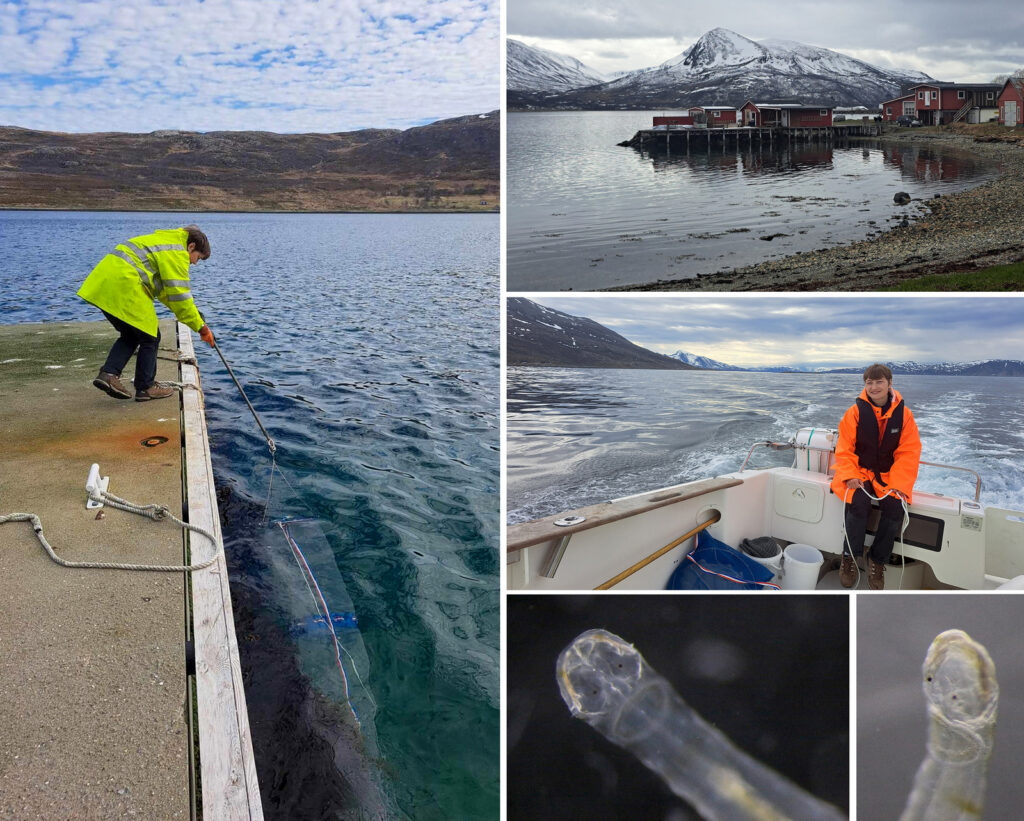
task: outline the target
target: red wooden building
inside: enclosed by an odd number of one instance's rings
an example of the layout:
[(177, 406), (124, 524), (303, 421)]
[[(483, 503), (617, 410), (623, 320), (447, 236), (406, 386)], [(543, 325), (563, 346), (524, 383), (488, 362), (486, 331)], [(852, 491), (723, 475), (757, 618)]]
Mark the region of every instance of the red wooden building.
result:
[(655, 116), (652, 123), (656, 127), (661, 125), (674, 126), (729, 127), (735, 126), (737, 122), (736, 109), (728, 106), (696, 106), (688, 109), (687, 115)]
[(702, 106), (690, 108), (690, 113), (695, 123), (711, 127), (734, 127), (737, 123), (737, 112), (735, 108), (730, 106)]
[(985, 110), (994, 112), (997, 106), (996, 102), (1001, 88), (998, 84), (966, 84), (935, 82), (929, 82), (912, 86), (910, 91), (914, 98), (916, 115), (924, 125), (934, 125), (947, 124), (960, 121), (969, 122), (981, 122), (985, 117)]
[(757, 127), (780, 127), (791, 128), (832, 126), (833, 106), (811, 105), (800, 103), (760, 103), (749, 101), (740, 108), (740, 124), (744, 126)]
[(1005, 83), (998, 97), (999, 119), (1000, 124), (1008, 126), (1017, 126), (1024, 125), (1024, 78), (1009, 78)]
[(906, 116), (917, 117), (916, 104), (916, 94), (907, 94), (907, 95), (888, 100), (882, 103), (882, 120), (891, 122), (896, 121), (899, 116)]
[(692, 126), (694, 123), (693, 117), (688, 115), (674, 115), (670, 116), (655, 116), (653, 119), (653, 127), (664, 126)]

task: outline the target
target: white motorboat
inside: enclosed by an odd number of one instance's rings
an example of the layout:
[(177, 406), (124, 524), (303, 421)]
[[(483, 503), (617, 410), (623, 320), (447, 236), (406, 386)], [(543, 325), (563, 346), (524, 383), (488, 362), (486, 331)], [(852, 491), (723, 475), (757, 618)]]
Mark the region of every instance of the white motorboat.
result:
[[(837, 437), (835, 430), (803, 427), (789, 443), (755, 442), (739, 471), (630, 496), (507, 528), (506, 584), (509, 590), (576, 590), (585, 589), (660, 590), (695, 546), (696, 532), (704, 530), (733, 549), (744, 541), (772, 536), (780, 548), (779, 559), (759, 560), (775, 573), (774, 581), (783, 587), (841, 589), (838, 570), (844, 538), (844, 502), (829, 490)], [(973, 500), (915, 489), (902, 538), (897, 540), (885, 577), (885, 589), (960, 589), (977, 590), (1024, 587), (1024, 512), (981, 504), (981, 476), (965, 468), (922, 461), (926, 465), (970, 472), (976, 480)], [(747, 467), (757, 449), (794, 450), (792, 466), (751, 469)], [(802, 544), (821, 561), (805, 561), (806, 556), (787, 549)], [(878, 513), (876, 508), (869, 520), (866, 544), (870, 546)], [(857, 587), (867, 589), (862, 565)]]

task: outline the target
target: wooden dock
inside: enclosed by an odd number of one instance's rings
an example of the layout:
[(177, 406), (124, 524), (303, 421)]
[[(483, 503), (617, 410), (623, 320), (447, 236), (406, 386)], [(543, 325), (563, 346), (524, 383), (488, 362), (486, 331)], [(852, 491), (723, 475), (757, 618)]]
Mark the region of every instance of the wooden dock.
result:
[(716, 150), (740, 149), (788, 144), (795, 142), (831, 142), (842, 141), (852, 137), (879, 136), (882, 132), (882, 124), (876, 122), (851, 121), (829, 126), (789, 128), (773, 127), (743, 127), (709, 128), (672, 125), (640, 130), (629, 140), (620, 144), (647, 150), (661, 150), (671, 153), (684, 154), (701, 151), (706, 153)]
[[(134, 502), (166, 504), (174, 515), (215, 532), (220, 558), (212, 567), (188, 573), (63, 568), (50, 560), (27, 523), (0, 524), (0, 685), (5, 695), (0, 711), (0, 818), (60, 818), (261, 819), (263, 815), (255, 770), (219, 526), (201, 392), (185, 387), (180, 397), (142, 403), (113, 400), (90, 384), (115, 335), (107, 322), (0, 326), (0, 515), (26, 511), (39, 515), (46, 539), (62, 559), (179, 566), (207, 558), (215, 549), (204, 536), (192, 536), (167, 520), (160, 522), (110, 507), (87, 511), (85, 483), (92, 462), (110, 479), (109, 491)], [(199, 385), (196, 367), (177, 363), (177, 351), (192, 356), (191, 331), (170, 321), (164, 321), (158, 379)], [(194, 643), (195, 673), (186, 662)]]

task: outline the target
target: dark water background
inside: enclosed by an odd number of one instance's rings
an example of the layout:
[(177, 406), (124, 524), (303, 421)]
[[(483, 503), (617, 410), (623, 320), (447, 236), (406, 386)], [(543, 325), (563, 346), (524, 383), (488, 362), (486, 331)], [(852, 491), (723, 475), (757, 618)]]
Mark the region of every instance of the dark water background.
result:
[(518, 821), (538, 819), (666, 819), (695, 821), (701, 817), (668, 789), (664, 782), (636, 758), (572, 715), (559, 694), (555, 676), (556, 659), (563, 648), (585, 629), (606, 628), (631, 643), (697, 713), (728, 736), (738, 747), (823, 799), (845, 809), (849, 798), (849, 624), (847, 596), (701, 595), (519, 595), (508, 595), (508, 819)]
[[(892, 195), (901, 190), (920, 200), (969, 188), (995, 176), (996, 166), (967, 152), (938, 145), (858, 142), (847, 145), (818, 143), (721, 149), (646, 153), (616, 145), (651, 125), (655, 112), (555, 112), (510, 114), (507, 121), (508, 287), (510, 291), (585, 290), (714, 272), (796, 253), (847, 243), (893, 227), (895, 220), (918, 214), (920, 203), (896, 207)], [(759, 237), (782, 234), (769, 241)]]
[[(497, 564), (499, 491), (498, 216), (490, 215), (286, 215), (2, 212), (0, 216), (0, 323), (102, 318), (74, 293), (93, 265), (119, 241), (160, 228), (197, 222), (211, 238), (213, 257), (192, 267), (193, 295), (250, 398), (278, 445), (278, 464), (270, 515), (315, 516), (320, 522), (339, 574), (354, 603), (370, 663), (365, 682), (377, 706), (375, 724), (379, 760), (371, 761), (390, 815), (421, 819), (494, 818), (499, 802), (499, 588)], [(194, 337), (203, 383), (242, 663), (264, 805), (268, 818), (362, 817), (357, 787), (338, 775), (346, 744), (330, 685), (309, 674), (279, 618), (263, 515), (269, 492), (270, 460), (265, 442), (214, 351)]]
[[(864, 385), (859, 374), (793, 374), (699, 371), (509, 368), (507, 391), (507, 505), (509, 522), (526, 521), (610, 499), (738, 470), (754, 441), (787, 441), (802, 427), (835, 428)], [(925, 461), (970, 468), (983, 476), (982, 503), (1024, 510), (1024, 379), (1003, 377), (895, 376), (894, 387), (903, 395), (919, 426)], [(960, 472), (923, 465), (915, 488), (973, 499), (974, 478)], [(762, 449), (752, 457), (751, 467), (791, 464), (792, 453), (772, 454)]]

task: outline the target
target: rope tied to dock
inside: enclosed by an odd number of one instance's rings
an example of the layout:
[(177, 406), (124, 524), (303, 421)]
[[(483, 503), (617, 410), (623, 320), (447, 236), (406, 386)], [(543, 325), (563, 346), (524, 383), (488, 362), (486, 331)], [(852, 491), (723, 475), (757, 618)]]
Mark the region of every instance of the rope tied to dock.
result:
[(139, 505), (101, 490), (88, 494), (92, 500), (132, 513), (144, 516), (158, 522), (169, 520), (183, 528), (207, 538), (214, 545), (214, 553), (211, 557), (200, 562), (187, 565), (173, 566), (107, 562), (79, 562), (61, 559), (44, 536), (41, 519), (34, 513), (14, 513), (0, 516), (0, 525), (11, 522), (27, 522), (31, 524), (38, 540), (51, 560), (64, 567), (74, 569), (102, 569), (163, 572), (190, 572), (204, 569), (215, 563), (221, 555), (219, 544), (214, 534), (209, 530), (185, 522), (172, 514), (167, 506), (158, 504)]

